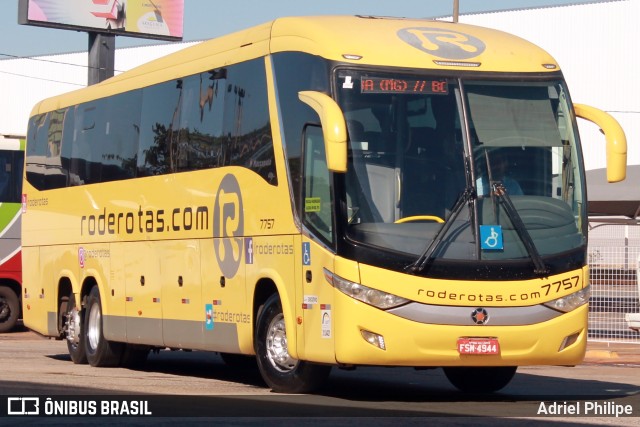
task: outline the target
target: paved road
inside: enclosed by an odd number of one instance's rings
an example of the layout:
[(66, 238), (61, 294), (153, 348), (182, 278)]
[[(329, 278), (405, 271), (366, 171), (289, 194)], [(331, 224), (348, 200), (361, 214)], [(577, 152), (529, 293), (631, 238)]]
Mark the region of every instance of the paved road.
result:
[[(204, 352), (163, 351), (152, 355), (143, 369), (135, 370), (120, 368), (93, 368), (87, 365), (75, 365), (71, 362), (64, 342), (45, 339), (26, 331), (0, 335), (0, 396), (37, 396), (74, 399), (105, 398), (150, 399), (154, 415), (184, 415), (184, 411), (210, 417), (226, 416), (224, 425), (266, 424), (282, 425), (282, 417), (294, 417), (296, 424), (317, 425), (324, 421), (332, 425), (353, 425), (353, 417), (370, 417), (378, 425), (397, 425), (397, 417), (401, 416), (403, 424), (425, 425), (424, 416), (439, 418), (429, 420), (450, 425), (512, 425), (520, 422), (532, 425), (552, 422), (621, 425), (640, 425), (640, 418), (588, 417), (574, 418), (549, 414), (545, 417), (536, 417), (544, 401), (547, 413), (552, 406), (565, 407), (579, 405), (584, 416), (585, 405), (607, 404), (604, 410), (613, 410), (630, 405), (635, 416), (640, 417), (640, 357), (616, 357), (616, 352), (602, 349), (587, 359), (587, 363), (574, 368), (554, 367), (533, 367), (521, 368), (511, 384), (499, 393), (487, 396), (461, 394), (450, 385), (440, 370), (417, 370), (406, 368), (360, 368), (354, 371), (333, 370), (327, 388), (314, 395), (287, 395), (271, 393), (264, 385), (255, 369), (235, 370), (226, 367), (217, 355)], [(38, 420), (48, 425), (63, 424), (62, 418)], [(154, 425), (170, 423), (172, 419), (154, 417)], [(448, 418), (452, 416), (480, 416), (489, 418)], [(219, 424), (220, 418), (213, 418), (213, 423)], [(140, 424), (144, 420), (137, 418), (135, 423)]]

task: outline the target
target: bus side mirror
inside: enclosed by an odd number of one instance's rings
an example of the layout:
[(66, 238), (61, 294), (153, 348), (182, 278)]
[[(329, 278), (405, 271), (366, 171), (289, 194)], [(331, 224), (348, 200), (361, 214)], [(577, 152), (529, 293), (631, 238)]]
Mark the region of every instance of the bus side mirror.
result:
[(618, 121), (609, 114), (596, 108), (582, 104), (574, 104), (575, 115), (598, 125), (605, 135), (606, 143), (607, 182), (618, 182), (624, 180), (626, 176), (627, 150), (626, 136)]
[(319, 116), (321, 121), (325, 146), (327, 165), (328, 169), (333, 172), (344, 173), (347, 171), (347, 136), (346, 125), (343, 113), (337, 103), (331, 98), (324, 93), (313, 91), (301, 91), (298, 94), (300, 100), (307, 104), (315, 110)]

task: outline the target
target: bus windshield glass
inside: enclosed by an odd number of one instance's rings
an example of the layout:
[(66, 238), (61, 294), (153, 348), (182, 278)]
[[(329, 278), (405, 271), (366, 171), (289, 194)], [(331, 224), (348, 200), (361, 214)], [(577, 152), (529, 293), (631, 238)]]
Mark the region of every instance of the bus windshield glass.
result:
[(337, 73), (338, 100), (345, 115), (349, 138), (349, 161), (345, 181), (344, 208), (341, 216), (349, 239), (361, 246), (418, 257), (426, 255), (433, 260), (510, 260), (533, 259), (583, 248), (586, 242), (584, 229), (585, 201), (579, 144), (566, 90), (561, 80), (523, 81), (469, 80), (428, 75), (393, 74), (384, 72), (340, 69)]

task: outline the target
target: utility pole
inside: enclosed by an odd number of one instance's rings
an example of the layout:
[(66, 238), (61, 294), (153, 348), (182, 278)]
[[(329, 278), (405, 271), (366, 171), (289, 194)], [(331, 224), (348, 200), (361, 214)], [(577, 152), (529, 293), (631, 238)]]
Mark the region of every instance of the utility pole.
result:
[(95, 32), (88, 32), (89, 37), (88, 70), (88, 85), (92, 85), (100, 82), (114, 76), (115, 48), (115, 35)]
[(456, 23), (458, 22), (459, 8), (459, 0), (454, 0), (453, 3), (453, 22)]

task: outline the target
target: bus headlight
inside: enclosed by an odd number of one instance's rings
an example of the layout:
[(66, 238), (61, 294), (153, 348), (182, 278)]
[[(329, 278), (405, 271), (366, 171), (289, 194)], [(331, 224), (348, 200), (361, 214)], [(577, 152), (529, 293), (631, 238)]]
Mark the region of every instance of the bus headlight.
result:
[(396, 307), (411, 302), (408, 299), (395, 295), (370, 288), (366, 286), (346, 280), (324, 269), (325, 277), (329, 283), (330, 283), (337, 289), (349, 296), (365, 303), (384, 310)]
[(589, 299), (590, 295), (590, 286), (587, 287), (579, 291), (563, 297), (544, 303), (544, 305), (559, 311), (564, 312), (569, 312), (587, 303)]

